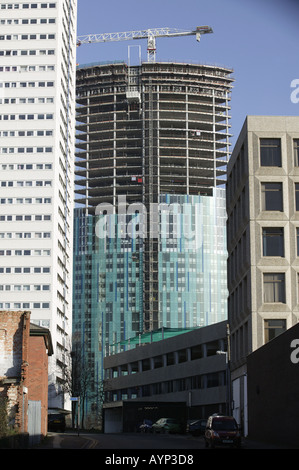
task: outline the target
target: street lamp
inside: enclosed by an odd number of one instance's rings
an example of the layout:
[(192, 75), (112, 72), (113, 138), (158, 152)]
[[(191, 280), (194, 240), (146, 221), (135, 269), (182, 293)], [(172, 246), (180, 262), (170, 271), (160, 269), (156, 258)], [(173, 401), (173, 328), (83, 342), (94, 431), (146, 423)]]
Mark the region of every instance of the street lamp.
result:
[(229, 356), (228, 351), (225, 351), (220, 350), (216, 351), (216, 354), (221, 355), (225, 355), (226, 359), (226, 412), (229, 417), (231, 413), (231, 409), (230, 402), (231, 402), (230, 395), (230, 373), (229, 360)]

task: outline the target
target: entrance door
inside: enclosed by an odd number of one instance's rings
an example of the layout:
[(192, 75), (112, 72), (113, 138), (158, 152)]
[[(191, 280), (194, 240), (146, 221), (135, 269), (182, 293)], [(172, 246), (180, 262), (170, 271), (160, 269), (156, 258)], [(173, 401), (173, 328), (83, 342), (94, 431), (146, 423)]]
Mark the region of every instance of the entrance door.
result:
[(28, 424), (29, 442), (30, 446), (32, 446), (40, 443), (41, 437), (41, 401), (30, 401), (29, 399), (28, 406)]

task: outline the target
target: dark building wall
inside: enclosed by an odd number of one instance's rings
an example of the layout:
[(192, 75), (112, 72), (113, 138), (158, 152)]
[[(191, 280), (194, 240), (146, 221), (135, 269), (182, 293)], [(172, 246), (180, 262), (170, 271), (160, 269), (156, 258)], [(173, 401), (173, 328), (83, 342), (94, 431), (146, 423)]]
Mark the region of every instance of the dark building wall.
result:
[(299, 354), (296, 355), (296, 347), (292, 346), (292, 342), (296, 339), (299, 346), (299, 323), (248, 356), (248, 408), (249, 438), (293, 446), (299, 448), (298, 433), (299, 409)]

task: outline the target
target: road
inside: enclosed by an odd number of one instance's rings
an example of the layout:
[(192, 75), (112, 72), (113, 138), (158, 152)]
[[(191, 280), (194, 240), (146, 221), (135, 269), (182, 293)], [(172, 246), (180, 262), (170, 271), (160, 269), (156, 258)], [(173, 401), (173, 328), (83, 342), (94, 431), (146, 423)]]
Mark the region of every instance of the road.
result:
[[(186, 451), (192, 451), (196, 454), (205, 447), (204, 441), (203, 437), (194, 437), (189, 435), (147, 434), (135, 433), (113, 434), (104, 434), (80, 432), (78, 436), (77, 432), (53, 433), (48, 434), (47, 438), (36, 448), (41, 449), (95, 449), (105, 451), (116, 451), (130, 450), (151, 452), (156, 449), (166, 451), (173, 450), (176, 454), (183, 450), (186, 456)], [(253, 442), (246, 439), (243, 442), (242, 449), (282, 449), (286, 447)], [(134, 451), (132, 455), (137, 454)]]

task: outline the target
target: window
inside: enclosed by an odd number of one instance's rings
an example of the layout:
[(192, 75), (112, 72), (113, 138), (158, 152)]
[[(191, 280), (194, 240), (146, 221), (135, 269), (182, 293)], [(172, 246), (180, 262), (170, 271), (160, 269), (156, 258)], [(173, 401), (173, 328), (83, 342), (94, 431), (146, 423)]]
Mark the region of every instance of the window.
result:
[(261, 183), (262, 199), (262, 210), (267, 211), (282, 211), (283, 209), (282, 187), (282, 183)]
[(261, 166), (270, 166), (281, 167), (281, 148), (280, 139), (260, 139), (260, 158)]
[(299, 211), (299, 183), (295, 183), (295, 207), (296, 211)]
[(263, 282), (264, 286), (264, 303), (275, 303), (279, 302), (281, 303), (285, 303), (285, 273), (264, 273), (264, 278)]
[(262, 228), (263, 251), (263, 256), (277, 256), (284, 257), (284, 229), (280, 227), (278, 228), (267, 228)]
[(294, 164), (297, 168), (299, 165), (299, 139), (295, 139), (294, 142)]
[(264, 324), (265, 342), (266, 343), (273, 339), (285, 331), (286, 331), (286, 320), (282, 319), (268, 319), (270, 320), (265, 320)]
[(166, 358), (166, 362), (167, 366), (170, 365), (176, 364), (175, 363), (175, 357), (174, 352), (169, 352), (171, 353), (167, 353)]

